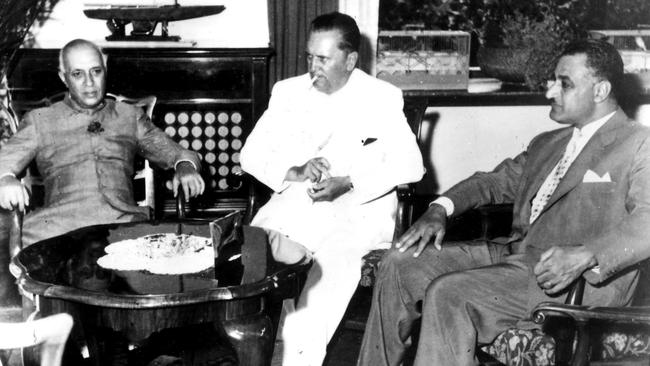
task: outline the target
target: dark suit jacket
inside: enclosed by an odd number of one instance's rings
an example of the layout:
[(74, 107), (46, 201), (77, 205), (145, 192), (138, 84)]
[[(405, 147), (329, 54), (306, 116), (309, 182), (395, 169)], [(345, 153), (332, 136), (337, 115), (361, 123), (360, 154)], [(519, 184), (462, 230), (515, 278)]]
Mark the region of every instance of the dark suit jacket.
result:
[[(89, 225), (148, 219), (149, 211), (148, 207), (138, 207), (134, 201), (132, 183), (135, 154), (140, 154), (161, 168), (171, 169), (178, 160), (190, 160), (200, 168), (197, 154), (182, 148), (153, 124), (140, 108), (107, 99), (104, 107), (92, 113), (76, 109), (66, 95), (66, 99), (49, 107), (33, 110), (26, 114), (17, 132), (0, 151), (0, 174), (8, 172), (20, 174), (34, 158), (44, 181), (45, 191), (44, 206), (27, 215), (24, 222), (23, 241), (25, 245)], [(100, 133), (88, 132), (88, 126), (95, 121), (100, 122), (104, 130)]]
[[(587, 303), (608, 304), (623, 304), (629, 301), (637, 281), (638, 273), (628, 267), (650, 256), (650, 130), (631, 120), (620, 110), (596, 132), (570, 167), (537, 220), (531, 225), (529, 221), (532, 200), (542, 184), (563, 153), (572, 133), (572, 126), (544, 133), (534, 138), (526, 151), (514, 158), (505, 160), (491, 173), (478, 173), (453, 187), (445, 195), (455, 203), (455, 213), (460, 213), (470, 208), (491, 203), (514, 203), (513, 231), (508, 241), (517, 258), (526, 262), (532, 270), (541, 253), (553, 246), (585, 245), (595, 254), (601, 271), (585, 271), (584, 276), (590, 284), (585, 295)], [(611, 179), (594, 182), (584, 179), (588, 171), (602, 178), (608, 174)], [(532, 274), (530, 286), (538, 287)]]

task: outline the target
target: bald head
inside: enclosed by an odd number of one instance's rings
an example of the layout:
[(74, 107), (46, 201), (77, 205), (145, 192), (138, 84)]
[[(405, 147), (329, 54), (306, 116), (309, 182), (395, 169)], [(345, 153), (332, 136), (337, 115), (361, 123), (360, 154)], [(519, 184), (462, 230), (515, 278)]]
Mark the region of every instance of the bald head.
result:
[(65, 72), (66, 70), (67, 59), (71, 51), (77, 49), (81, 49), (85, 48), (93, 51), (101, 58), (104, 69), (106, 68), (105, 63), (105, 56), (101, 48), (94, 43), (90, 41), (83, 39), (76, 39), (69, 42), (60, 50), (59, 55), (59, 71)]
[(63, 47), (60, 53), (59, 77), (67, 87), (72, 101), (76, 103), (78, 107), (85, 109), (93, 109), (101, 105), (104, 99), (106, 75), (106, 67), (104, 58), (100, 48), (93, 43), (86, 40), (78, 39), (70, 42)]

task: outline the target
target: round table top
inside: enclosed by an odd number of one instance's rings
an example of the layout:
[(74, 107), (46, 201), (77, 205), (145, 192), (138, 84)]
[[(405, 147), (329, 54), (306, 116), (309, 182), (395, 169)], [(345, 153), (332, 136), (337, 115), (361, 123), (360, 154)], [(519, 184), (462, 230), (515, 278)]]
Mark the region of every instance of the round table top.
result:
[[(25, 291), (47, 297), (58, 298), (92, 305), (122, 308), (153, 308), (252, 297), (271, 291), (294, 277), (309, 266), (301, 265), (286, 266), (273, 261), (268, 249), (266, 233), (260, 228), (241, 224), (242, 216), (238, 212), (215, 220), (194, 219), (102, 225), (84, 228), (64, 235), (39, 242), (23, 249), (12, 261), (12, 271)], [(181, 233), (211, 237), (210, 225), (217, 229), (219, 234), (215, 266), (198, 273), (175, 275), (152, 274), (145, 271), (115, 271), (105, 269), (96, 264), (97, 259), (105, 254), (104, 249), (110, 243), (157, 233)]]

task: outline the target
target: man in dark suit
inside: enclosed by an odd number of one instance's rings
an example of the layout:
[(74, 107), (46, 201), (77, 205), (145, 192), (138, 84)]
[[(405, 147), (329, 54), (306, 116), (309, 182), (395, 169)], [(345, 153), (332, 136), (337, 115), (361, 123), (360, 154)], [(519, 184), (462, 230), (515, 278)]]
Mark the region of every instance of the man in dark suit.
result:
[[(401, 362), (414, 321), (421, 316), (421, 327), (415, 365), (474, 365), (476, 345), (489, 343), (501, 332), (512, 327), (535, 327), (528, 319), (531, 309), (541, 301), (561, 301), (569, 285), (582, 275), (587, 281), (583, 303), (615, 306), (628, 304), (638, 280), (638, 271), (629, 267), (650, 256), (650, 135), (648, 129), (628, 119), (618, 104), (623, 67), (620, 55), (610, 44), (598, 41), (579, 41), (568, 46), (559, 59), (546, 93), (551, 102), (550, 118), (569, 127), (544, 133), (534, 138), (526, 151), (512, 159), (507, 159), (489, 173), (477, 173), (444, 193), (396, 243), (397, 250), (389, 253), (381, 263), (358, 365), (397, 365)], [(447, 218), (478, 206), (493, 203), (514, 203), (513, 230), (511, 236), (495, 242), (443, 243)]]

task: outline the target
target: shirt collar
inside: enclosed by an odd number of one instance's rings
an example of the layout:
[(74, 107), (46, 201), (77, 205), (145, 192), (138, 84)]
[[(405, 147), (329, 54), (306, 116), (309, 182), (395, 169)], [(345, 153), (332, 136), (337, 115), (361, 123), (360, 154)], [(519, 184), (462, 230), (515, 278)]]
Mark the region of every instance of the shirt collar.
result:
[(91, 109), (85, 108), (80, 107), (71, 97), (69, 92), (67, 92), (64, 99), (64, 103), (71, 109), (75, 112), (88, 115), (92, 115), (100, 111), (105, 108), (107, 104), (105, 99), (97, 106)]
[(573, 131), (573, 136), (581, 139), (588, 140), (616, 113), (614, 111), (592, 122), (587, 124), (580, 129), (575, 127)]

